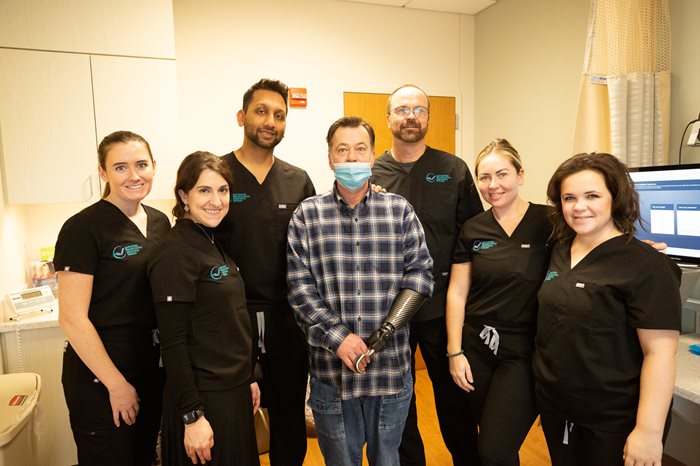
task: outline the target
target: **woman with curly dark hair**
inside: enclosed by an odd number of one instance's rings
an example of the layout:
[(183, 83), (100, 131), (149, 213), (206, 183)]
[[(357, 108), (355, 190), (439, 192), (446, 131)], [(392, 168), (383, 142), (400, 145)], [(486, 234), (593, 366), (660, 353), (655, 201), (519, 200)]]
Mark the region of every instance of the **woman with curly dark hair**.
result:
[(549, 182), (547, 195), (554, 208), (551, 215), (554, 244), (546, 276), (539, 293), (538, 323), (534, 361), (537, 403), (553, 465), (606, 465), (661, 464), (663, 444), (670, 422), (670, 408), (675, 376), (675, 354), (681, 321), (681, 304), (678, 290), (681, 271), (671, 260), (633, 237), (639, 216), (639, 201), (626, 166), (611, 154), (577, 154), (561, 164)]

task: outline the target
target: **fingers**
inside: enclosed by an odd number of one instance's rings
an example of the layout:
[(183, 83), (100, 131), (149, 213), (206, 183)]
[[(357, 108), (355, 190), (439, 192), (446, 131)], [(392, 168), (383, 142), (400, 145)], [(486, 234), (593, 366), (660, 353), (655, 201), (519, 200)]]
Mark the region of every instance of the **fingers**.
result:
[(462, 389), (468, 392), (474, 391), (474, 387), (473, 385), (474, 381), (470, 366), (465, 356), (455, 356), (450, 362), (450, 372), (455, 383)]
[(365, 353), (359, 355), (354, 358), (354, 362), (353, 367), (354, 367), (354, 371), (360, 373), (364, 373), (367, 365), (369, 364), (371, 356), (369, 353)]
[(120, 427), (120, 421), (119, 423), (120, 413), (118, 408), (112, 407), (113, 421), (116, 427)]

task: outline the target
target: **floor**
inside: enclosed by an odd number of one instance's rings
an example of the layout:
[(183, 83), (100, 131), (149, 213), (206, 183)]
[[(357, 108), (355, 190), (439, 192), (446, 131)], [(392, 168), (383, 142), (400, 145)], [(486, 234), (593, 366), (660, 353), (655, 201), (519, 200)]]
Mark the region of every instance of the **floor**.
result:
[[(426, 369), (417, 370), (416, 385), (416, 390), (419, 427), (424, 443), (427, 462), (427, 466), (444, 466), (452, 464), (450, 455), (444, 444), (440, 433), (434, 405), (432, 387)], [(547, 466), (551, 465), (543, 433), (536, 420), (520, 450), (520, 461), (522, 466)], [(325, 466), (316, 438), (309, 438), (307, 454), (303, 466)], [(663, 461), (663, 466), (686, 466), (685, 464), (665, 455)], [(270, 466), (269, 456), (264, 454), (260, 456), (260, 466)], [(363, 461), (363, 466), (367, 466), (366, 457)]]
[[(424, 442), (427, 461), (427, 466), (443, 466), (451, 464), (451, 458), (445, 446), (440, 433), (433, 400), (432, 386), (428, 377), (426, 370), (417, 370), (416, 391), (419, 426)], [(535, 423), (521, 449), (520, 454), (521, 466), (547, 466), (551, 464), (542, 432), (540, 427)], [(304, 466), (325, 466), (316, 438), (308, 438), (308, 448)], [(270, 466), (268, 454), (262, 454), (260, 458), (261, 466)], [(363, 465), (368, 465), (365, 458)]]

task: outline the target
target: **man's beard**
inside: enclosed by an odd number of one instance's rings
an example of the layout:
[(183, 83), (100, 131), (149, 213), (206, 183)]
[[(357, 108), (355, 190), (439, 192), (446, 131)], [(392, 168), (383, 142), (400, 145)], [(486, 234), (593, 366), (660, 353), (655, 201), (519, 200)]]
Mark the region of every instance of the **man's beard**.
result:
[[(423, 126), (418, 123), (412, 124), (409, 122), (402, 124), (398, 130), (392, 130), (393, 136), (402, 141), (408, 143), (417, 142), (425, 138), (427, 131), (427, 126)], [(415, 128), (419, 131), (410, 131), (412, 132), (402, 131), (407, 128)]]
[(256, 145), (262, 148), (267, 149), (271, 149), (280, 143), (284, 136), (283, 131), (282, 133), (276, 132), (276, 135), (274, 139), (270, 141), (263, 141), (258, 134), (258, 129), (244, 128), (246, 137), (252, 142)]

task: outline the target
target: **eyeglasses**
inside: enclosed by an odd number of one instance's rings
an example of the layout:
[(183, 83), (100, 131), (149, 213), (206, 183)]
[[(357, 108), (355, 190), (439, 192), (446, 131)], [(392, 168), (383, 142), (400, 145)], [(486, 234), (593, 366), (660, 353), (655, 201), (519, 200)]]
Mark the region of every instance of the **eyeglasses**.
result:
[(416, 106), (412, 108), (408, 106), (400, 106), (393, 109), (392, 112), (398, 116), (402, 117), (406, 117), (413, 113), (416, 118), (423, 118), (428, 116), (429, 112), (429, 108), (422, 106)]

